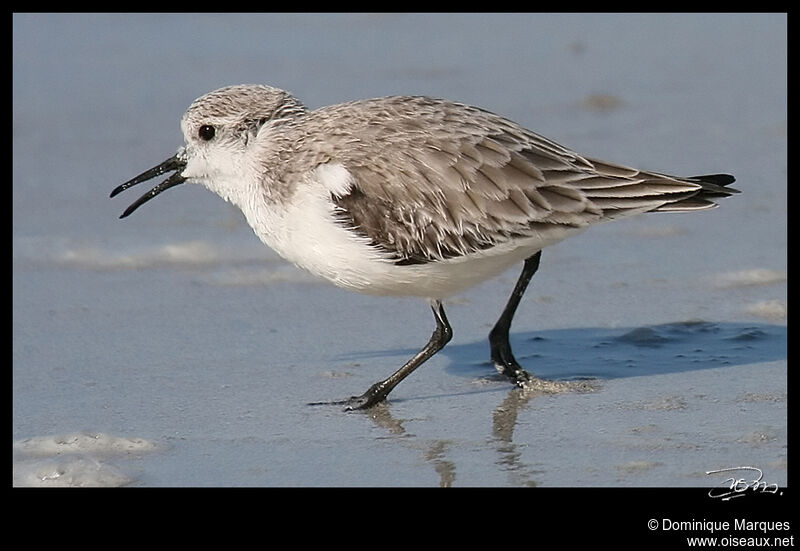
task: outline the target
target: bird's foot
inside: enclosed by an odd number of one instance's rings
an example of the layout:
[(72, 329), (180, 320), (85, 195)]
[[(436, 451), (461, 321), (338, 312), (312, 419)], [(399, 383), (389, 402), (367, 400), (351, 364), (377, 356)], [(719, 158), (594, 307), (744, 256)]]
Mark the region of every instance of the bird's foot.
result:
[(498, 372), (507, 377), (519, 388), (525, 391), (535, 391), (547, 393), (558, 393), (566, 391), (570, 388), (570, 384), (565, 382), (542, 379), (530, 374), (518, 364), (516, 360), (512, 358), (511, 360), (503, 361), (495, 360), (493, 363)]
[(494, 362), (495, 368), (503, 375), (507, 377), (519, 388), (526, 392), (530, 391), (540, 393), (554, 394), (565, 392), (571, 390), (589, 389), (591, 387), (585, 383), (580, 384), (572, 382), (547, 380), (535, 376), (530, 374), (525, 370), (514, 360), (513, 362)]
[(538, 380), (537, 378), (532, 376), (523, 368), (518, 364), (516, 360), (512, 358), (511, 360), (502, 361), (494, 360), (493, 362), (494, 366), (499, 373), (507, 377), (517, 386), (521, 388), (525, 388), (534, 380)]
[(384, 400), (388, 394), (386, 387), (382, 381), (369, 388), (366, 392), (359, 396), (355, 396), (342, 400), (323, 402), (313, 402), (308, 405), (340, 405), (344, 406), (344, 411), (349, 411), (367, 409)]

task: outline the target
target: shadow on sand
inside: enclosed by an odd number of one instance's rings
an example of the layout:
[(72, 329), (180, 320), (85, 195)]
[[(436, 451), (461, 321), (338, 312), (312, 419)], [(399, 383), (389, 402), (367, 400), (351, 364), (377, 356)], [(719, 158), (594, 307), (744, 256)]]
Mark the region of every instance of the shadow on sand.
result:
[[(512, 334), (511, 339), (515, 354), (521, 365), (540, 378), (560, 380), (602, 379), (671, 373), (778, 360), (787, 358), (787, 326), (755, 323), (728, 323), (701, 321), (686, 321), (635, 328), (587, 328), (546, 330)], [(445, 369), (452, 374), (474, 376), (494, 372), (489, 357), (488, 342), (479, 342), (461, 345), (450, 345), (440, 352), (452, 361)]]

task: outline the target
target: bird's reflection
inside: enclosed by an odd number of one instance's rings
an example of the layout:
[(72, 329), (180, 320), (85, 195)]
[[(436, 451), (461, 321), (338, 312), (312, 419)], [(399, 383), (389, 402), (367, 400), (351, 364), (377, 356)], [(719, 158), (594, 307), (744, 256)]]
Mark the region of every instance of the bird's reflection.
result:
[(517, 425), (518, 414), (527, 407), (530, 401), (537, 397), (572, 392), (589, 392), (597, 389), (596, 383), (591, 380), (561, 381), (553, 381), (534, 378), (530, 386), (523, 388), (515, 388), (511, 390), (506, 398), (493, 412), (492, 434), (496, 449), (500, 457), (497, 462), (508, 474), (512, 486), (537, 486), (538, 484), (534, 478), (539, 472), (520, 460), (522, 454), (519, 450), (519, 446), (514, 441), (514, 431)]
[[(525, 409), (534, 398), (568, 392), (588, 392), (596, 389), (596, 383), (587, 380), (571, 381), (549, 381), (536, 379), (530, 387), (524, 389), (515, 387), (511, 389), (505, 399), (492, 413), (492, 427), (490, 440), (500, 458), (494, 463), (508, 474), (511, 486), (537, 486), (535, 476), (538, 471), (521, 461), (521, 452), (518, 445), (514, 441), (514, 432), (519, 414)], [(440, 487), (451, 487), (456, 479), (456, 460), (447, 456), (453, 444), (452, 438), (445, 438), (430, 440), (421, 445), (413, 434), (408, 433), (404, 427), (405, 419), (398, 419), (391, 412), (392, 406), (390, 402), (381, 402), (365, 412), (375, 424), (396, 437), (409, 437), (401, 441), (422, 449), (422, 456), (426, 463), (431, 464), (438, 475)]]

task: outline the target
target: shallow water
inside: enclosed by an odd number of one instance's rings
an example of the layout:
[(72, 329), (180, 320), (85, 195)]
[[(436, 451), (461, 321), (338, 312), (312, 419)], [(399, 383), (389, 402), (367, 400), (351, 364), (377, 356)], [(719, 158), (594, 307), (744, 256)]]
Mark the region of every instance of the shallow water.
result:
[[(259, 486), (715, 486), (705, 471), (744, 464), (760, 466), (768, 482), (787, 482), (786, 237), (786, 17), (781, 15), (14, 15), (13, 286), (13, 408), (14, 484), (18, 485)], [(517, 276), (516, 269), (445, 304), (456, 335), (448, 347), (394, 390), (389, 402), (365, 414), (306, 404), (356, 394), (393, 371), (426, 341), (434, 324), (423, 301), (364, 297), (331, 287), (287, 265), (259, 243), (236, 210), (204, 190), (185, 186), (169, 191), (123, 222), (117, 219), (128, 199), (108, 200), (111, 188), (173, 154), (181, 142), (178, 120), (192, 99), (218, 86), (259, 81), (291, 90), (311, 107), (357, 98), (403, 93), (449, 97), (498, 112), (583, 153), (658, 171), (688, 174), (731, 172), (743, 192), (709, 212), (681, 215), (657, 214), (598, 227), (544, 251), (542, 262), (511, 329), (516, 354), (526, 367), (542, 377), (591, 383), (591, 392), (524, 394), (496, 376), (488, 361), (486, 337)]]

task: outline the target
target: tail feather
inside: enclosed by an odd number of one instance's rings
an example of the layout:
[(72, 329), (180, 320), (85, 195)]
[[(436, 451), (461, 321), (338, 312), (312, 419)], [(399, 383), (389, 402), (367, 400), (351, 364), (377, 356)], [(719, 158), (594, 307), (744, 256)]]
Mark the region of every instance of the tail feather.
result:
[[(713, 184), (717, 186), (723, 187), (735, 182), (735, 178), (731, 175), (727, 174), (711, 174), (709, 175), (693, 176), (686, 179), (695, 180), (706, 183)], [(734, 192), (738, 192), (738, 190), (733, 190)]]
[(686, 177), (680, 177), (662, 173), (638, 170), (593, 159), (585, 158), (594, 170), (572, 175), (576, 178), (570, 182), (573, 187), (578, 188), (591, 203), (602, 211), (602, 217), (609, 220), (645, 212), (676, 212), (708, 209), (716, 206), (716, 200), (740, 192), (728, 186), (736, 180), (730, 174), (711, 174)]
[(711, 174), (685, 178), (686, 181), (701, 185), (700, 189), (689, 197), (678, 201), (666, 204), (654, 210), (662, 212), (677, 212), (708, 209), (717, 207), (715, 199), (729, 196), (741, 192), (737, 189), (733, 188), (727, 186), (735, 181), (734, 176), (727, 174)]
[(726, 174), (710, 174), (712, 175), (693, 176), (686, 179), (690, 181), (701, 184), (702, 188), (698, 195), (708, 197), (725, 197), (741, 192), (737, 189), (728, 187), (727, 186), (736, 181), (732, 175)]

